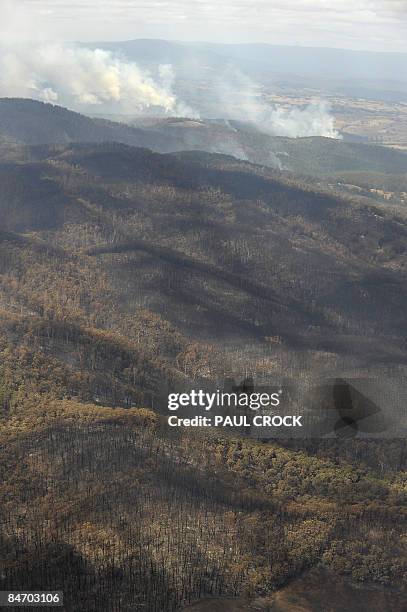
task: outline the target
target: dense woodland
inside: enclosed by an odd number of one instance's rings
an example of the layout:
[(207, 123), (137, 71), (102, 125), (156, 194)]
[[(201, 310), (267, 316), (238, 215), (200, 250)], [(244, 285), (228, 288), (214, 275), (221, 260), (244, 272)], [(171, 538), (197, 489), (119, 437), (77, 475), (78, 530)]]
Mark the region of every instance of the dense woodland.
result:
[[(387, 449), (373, 442), (378, 457), (385, 457), (385, 468), (369, 467), (355, 441), (348, 444), (347, 456), (337, 457), (332, 449), (325, 449), (325, 456), (212, 432), (212, 434), (169, 432), (156, 413), (147, 410), (98, 408), (73, 401), (33, 401), (11, 415), (2, 431), (2, 588), (64, 588), (67, 610), (175, 610), (188, 601), (211, 595), (265, 595), (289, 581), (306, 568), (318, 563), (327, 569), (363, 582), (375, 582), (384, 587), (401, 587), (406, 578), (405, 493), (399, 469), (405, 467), (405, 450), (395, 444)], [(350, 459), (355, 451), (361, 458)]]
[(353, 370), (378, 374), (384, 367), (404, 373), (406, 364), (406, 213), (400, 200), (397, 207), (364, 195), (338, 195), (326, 187), (228, 157), (197, 153), (160, 154), (119, 144), (26, 146), (3, 145), (0, 157), (0, 277), (1, 529), (0, 589), (64, 589), (67, 610), (125, 610), (172, 611), (206, 595), (263, 595), (272, 592), (315, 564), (357, 580), (399, 590), (407, 579), (405, 485), (406, 448), (403, 440), (260, 442), (225, 431), (170, 431), (165, 422), (165, 397), (169, 390), (221, 384), (225, 377), (249, 374), (260, 379), (313, 376)]

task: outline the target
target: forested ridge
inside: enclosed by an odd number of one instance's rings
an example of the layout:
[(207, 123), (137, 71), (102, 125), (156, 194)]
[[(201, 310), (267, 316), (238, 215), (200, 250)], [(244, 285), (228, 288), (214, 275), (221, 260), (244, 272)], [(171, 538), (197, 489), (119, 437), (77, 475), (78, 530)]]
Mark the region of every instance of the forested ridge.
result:
[[(296, 174), (322, 177), (347, 172), (393, 173), (400, 178), (405, 174), (407, 165), (407, 154), (400, 150), (323, 137), (288, 138), (271, 135), (249, 121), (199, 120), (173, 117), (140, 119), (131, 124), (86, 116), (59, 106), (34, 100), (17, 98), (0, 98), (0, 141), (31, 145), (82, 143), (100, 143), (113, 141), (139, 147), (146, 147), (160, 153), (168, 153), (178, 151), (204, 151), (229, 155)], [(131, 115), (121, 120), (132, 121)]]
[(221, 385), (225, 376), (303, 377), (354, 367), (365, 373), (389, 367), (403, 371), (407, 357), (405, 335), (406, 271), (406, 218), (404, 209), (361, 197), (339, 197), (313, 183), (296, 181), (268, 168), (204, 153), (159, 154), (118, 144), (3, 146), (0, 155), (0, 283), (1, 521), (1, 589), (64, 589), (67, 610), (177, 610), (190, 601), (210, 595), (267, 595), (316, 564), (354, 579), (400, 591), (406, 579), (405, 502), (405, 443), (401, 441), (353, 441), (261, 442), (228, 432), (170, 431), (165, 422), (167, 392), (206, 384)]

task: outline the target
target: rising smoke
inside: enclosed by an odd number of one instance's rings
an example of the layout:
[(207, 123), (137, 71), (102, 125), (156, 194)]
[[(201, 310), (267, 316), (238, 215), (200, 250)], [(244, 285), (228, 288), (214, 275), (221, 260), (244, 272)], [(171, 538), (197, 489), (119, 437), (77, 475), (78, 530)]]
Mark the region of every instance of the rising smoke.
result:
[(285, 106), (268, 102), (264, 95), (262, 87), (252, 79), (231, 65), (227, 71), (217, 76), (214, 85), (214, 90), (218, 99), (218, 107), (223, 110), (223, 116), (233, 119), (250, 122), (255, 125), (262, 131), (271, 135), (295, 138), (299, 137), (320, 136), (335, 138), (341, 137), (334, 125), (334, 118), (330, 113), (329, 106), (324, 100), (316, 100), (304, 106)]
[[(162, 65), (152, 74), (133, 61), (107, 50), (87, 48), (83, 46), (63, 43), (43, 43), (54, 38), (54, 34), (34, 2), (19, 3), (15, 0), (0, 0), (0, 96), (27, 97), (57, 103), (83, 112), (106, 114), (142, 114), (150, 109), (178, 116), (197, 118), (199, 113), (182, 102), (184, 92), (176, 94), (174, 68), (169, 65)], [(200, 73), (204, 76), (202, 80), (207, 94), (202, 98), (196, 91), (192, 91), (193, 107), (201, 109), (205, 117), (209, 102), (205, 98), (217, 98), (214, 111), (216, 117), (241, 119), (256, 124), (261, 130), (271, 134), (291, 137), (306, 136), (324, 136), (339, 138), (333, 119), (326, 104), (318, 101), (305, 107), (272, 106), (263, 97), (258, 84), (242, 73), (236, 65), (229, 66), (226, 70), (214, 65), (210, 72), (215, 75), (212, 83), (204, 66), (194, 65), (190, 61), (190, 67), (183, 81), (196, 83)], [(188, 63), (188, 56), (182, 61)]]
[(259, 122), (264, 131), (274, 135), (290, 137), (299, 137), (322, 136), (332, 138), (341, 138), (334, 126), (334, 118), (329, 112), (328, 105), (323, 101), (316, 101), (302, 108), (296, 107), (288, 108), (277, 106), (272, 107), (266, 114), (265, 120)]
[[(104, 49), (91, 49), (83, 46), (63, 43), (18, 43), (9, 42), (0, 47), (0, 96), (32, 98), (54, 103), (87, 113), (138, 115), (148, 112), (155, 114), (198, 118), (200, 113), (184, 103), (176, 92), (175, 73), (171, 65), (166, 64), (156, 67), (155, 77), (146, 69), (123, 56)], [(207, 89), (207, 98), (213, 100), (217, 117), (237, 119), (254, 123), (261, 131), (271, 135), (291, 137), (318, 136), (341, 138), (334, 126), (334, 120), (326, 103), (318, 100), (303, 107), (273, 105), (266, 100), (260, 86), (234, 66), (226, 72), (220, 71)], [(196, 106), (201, 105), (195, 95)]]
[(153, 107), (173, 115), (195, 116), (192, 110), (178, 100), (172, 89), (174, 76), (171, 66), (160, 66), (159, 71), (159, 80), (154, 80), (148, 71), (142, 69), (135, 63), (102, 49), (92, 49), (59, 43), (10, 45), (0, 50), (0, 96), (17, 97), (27, 97), (60, 104), (72, 108), (87, 111), (97, 108), (104, 112), (131, 113), (136, 114)]

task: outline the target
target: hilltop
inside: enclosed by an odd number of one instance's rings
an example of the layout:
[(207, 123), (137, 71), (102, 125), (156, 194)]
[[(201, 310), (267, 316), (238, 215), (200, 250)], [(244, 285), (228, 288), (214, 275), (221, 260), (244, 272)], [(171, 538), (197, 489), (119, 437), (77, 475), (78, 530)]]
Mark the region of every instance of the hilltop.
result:
[(48, 144), (91, 143), (117, 142), (134, 146), (148, 148), (156, 152), (165, 153), (191, 150), (230, 155), (254, 163), (276, 168), (289, 173), (322, 177), (328, 177), (347, 172), (362, 172), (404, 174), (407, 170), (407, 153), (378, 146), (320, 137), (304, 138), (286, 138), (268, 135), (253, 125), (235, 121), (213, 120), (201, 120), (182, 118), (139, 119), (132, 125), (88, 117), (58, 106), (26, 99), (2, 99), (0, 101), (0, 142), (34, 145)]

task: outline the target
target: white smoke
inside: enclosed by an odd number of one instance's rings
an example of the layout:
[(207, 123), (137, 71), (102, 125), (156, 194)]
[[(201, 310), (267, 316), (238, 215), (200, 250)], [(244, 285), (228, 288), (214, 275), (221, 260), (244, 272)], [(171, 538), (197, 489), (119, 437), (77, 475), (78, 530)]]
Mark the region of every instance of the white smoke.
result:
[(56, 103), (73, 108), (87, 110), (97, 107), (106, 112), (137, 113), (152, 107), (162, 109), (165, 113), (195, 116), (192, 110), (178, 100), (172, 88), (174, 78), (171, 66), (161, 66), (159, 72), (159, 80), (154, 80), (148, 72), (139, 68), (136, 64), (105, 50), (99, 49), (91, 49), (60, 43), (48, 43), (50, 44), (10, 45), (0, 50), (0, 96), (33, 98)]
[(320, 136), (339, 139), (340, 135), (334, 125), (334, 118), (329, 112), (328, 105), (323, 101), (316, 101), (304, 107), (293, 107), (289, 108), (275, 105), (267, 109), (263, 109), (257, 121), (264, 131), (279, 136), (284, 136), (293, 138), (300, 137)]
[[(161, 84), (166, 91), (174, 91), (175, 81), (175, 73), (172, 64), (163, 64), (158, 67), (158, 72)], [(181, 117), (187, 117), (197, 119), (200, 117), (199, 113), (183, 102), (178, 98), (175, 110), (175, 114)]]
[(260, 86), (249, 77), (234, 67), (230, 67), (227, 72), (220, 75), (214, 88), (217, 93), (220, 109), (230, 118), (253, 123), (262, 131), (271, 135), (295, 138), (299, 137), (322, 136), (337, 139), (341, 137), (335, 126), (334, 118), (330, 112), (329, 106), (325, 101), (315, 100), (304, 106), (297, 106), (268, 103), (264, 97)]

